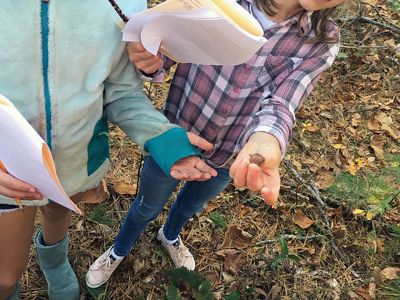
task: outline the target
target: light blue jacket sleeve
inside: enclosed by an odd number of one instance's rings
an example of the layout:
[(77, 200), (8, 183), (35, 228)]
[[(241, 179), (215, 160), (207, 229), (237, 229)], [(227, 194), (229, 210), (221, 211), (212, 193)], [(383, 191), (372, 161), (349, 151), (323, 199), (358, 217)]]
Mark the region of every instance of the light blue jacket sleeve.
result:
[(104, 92), (105, 110), (108, 120), (121, 128), (129, 137), (146, 151), (153, 157), (163, 170), (165, 174), (169, 175), (171, 166), (181, 158), (193, 155), (199, 155), (198, 149), (190, 144), (186, 132), (181, 128), (169, 122), (164, 115), (154, 108), (152, 104), (143, 91), (143, 84), (137, 75), (133, 66), (129, 61), (126, 50), (120, 60), (110, 75), (105, 82)]

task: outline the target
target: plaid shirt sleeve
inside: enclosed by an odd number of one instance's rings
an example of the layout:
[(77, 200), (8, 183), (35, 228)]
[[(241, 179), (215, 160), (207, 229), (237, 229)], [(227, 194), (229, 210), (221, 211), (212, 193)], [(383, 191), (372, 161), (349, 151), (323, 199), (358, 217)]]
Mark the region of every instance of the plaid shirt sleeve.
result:
[(255, 118), (254, 127), (250, 129), (249, 137), (254, 132), (266, 132), (277, 138), (281, 148), (282, 156), (286, 153), (295, 120), (295, 113), (299, 107), (314, 88), (319, 79), (321, 74), (332, 65), (335, 58), (339, 50), (339, 44), (330, 44), (325, 52), (319, 51), (310, 57), (303, 60), (287, 77), (280, 85), (273, 94), (264, 98), (261, 103), (261, 110), (257, 113)]

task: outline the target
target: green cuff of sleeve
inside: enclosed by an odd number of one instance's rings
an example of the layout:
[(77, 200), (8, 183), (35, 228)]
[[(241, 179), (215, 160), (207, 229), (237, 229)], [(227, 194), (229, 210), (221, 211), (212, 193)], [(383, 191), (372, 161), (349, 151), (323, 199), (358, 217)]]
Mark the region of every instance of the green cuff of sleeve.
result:
[(179, 160), (185, 157), (192, 156), (201, 156), (200, 151), (194, 146), (190, 142), (187, 135), (185, 130), (181, 128), (173, 128), (147, 141), (144, 145), (144, 150), (148, 152), (152, 156), (163, 171), (166, 175), (170, 176), (170, 171), (173, 164)]

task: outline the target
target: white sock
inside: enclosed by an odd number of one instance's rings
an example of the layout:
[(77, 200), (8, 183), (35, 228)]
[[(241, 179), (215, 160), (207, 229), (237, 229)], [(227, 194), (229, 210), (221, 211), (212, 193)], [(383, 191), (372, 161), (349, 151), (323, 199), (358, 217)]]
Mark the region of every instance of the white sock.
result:
[(113, 255), (111, 256), (117, 260), (124, 258), (126, 256), (120, 256), (115, 253), (114, 248), (115, 247), (113, 247), (110, 253), (110, 255)]
[(162, 237), (164, 241), (167, 245), (173, 245), (175, 243), (179, 240), (179, 237), (173, 240), (168, 240), (165, 236), (163, 230), (162, 231)]

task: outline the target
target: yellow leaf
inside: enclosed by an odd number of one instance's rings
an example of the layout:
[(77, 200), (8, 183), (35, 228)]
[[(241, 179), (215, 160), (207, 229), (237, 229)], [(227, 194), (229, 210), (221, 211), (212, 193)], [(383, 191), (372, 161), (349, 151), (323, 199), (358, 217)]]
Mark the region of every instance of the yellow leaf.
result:
[(343, 149), (346, 147), (342, 144), (333, 144), (332, 146), (336, 149)]
[(356, 209), (353, 211), (353, 215), (364, 215), (365, 213), (365, 211), (361, 209)]
[(348, 172), (353, 176), (355, 176), (357, 171), (358, 171), (358, 168), (353, 161), (351, 161), (348, 167)]
[(366, 215), (367, 220), (372, 220), (376, 215), (376, 214), (370, 211), (368, 211)]
[(359, 168), (361, 168), (365, 166), (367, 162), (368, 161), (364, 158), (359, 158), (355, 160), (357, 161), (356, 162)]

